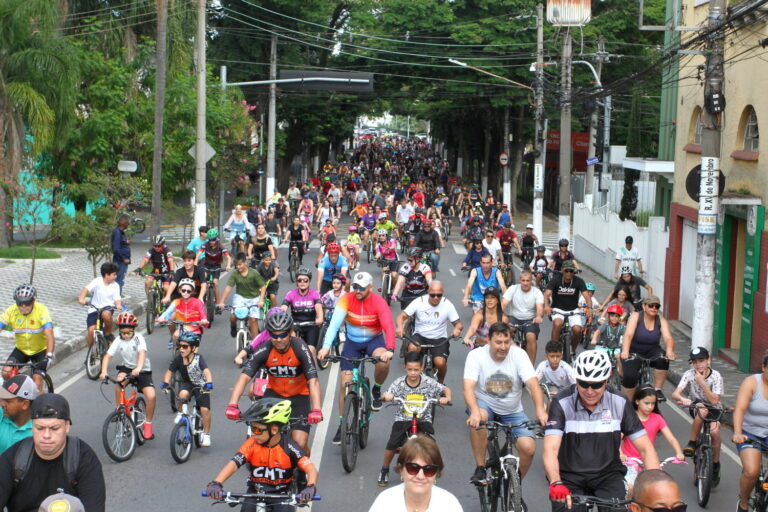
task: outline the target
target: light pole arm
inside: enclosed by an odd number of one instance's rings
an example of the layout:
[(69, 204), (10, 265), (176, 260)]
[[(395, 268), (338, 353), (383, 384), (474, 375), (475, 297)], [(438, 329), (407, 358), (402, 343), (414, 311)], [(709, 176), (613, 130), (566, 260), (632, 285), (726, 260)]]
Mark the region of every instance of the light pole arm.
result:
[(453, 64), (471, 69), (476, 71), (496, 78), (513, 84), (518, 86), (529, 90), (534, 91), (532, 87), (515, 81), (510, 79), (493, 73), (457, 60), (453, 59), (448, 59), (449, 62)]

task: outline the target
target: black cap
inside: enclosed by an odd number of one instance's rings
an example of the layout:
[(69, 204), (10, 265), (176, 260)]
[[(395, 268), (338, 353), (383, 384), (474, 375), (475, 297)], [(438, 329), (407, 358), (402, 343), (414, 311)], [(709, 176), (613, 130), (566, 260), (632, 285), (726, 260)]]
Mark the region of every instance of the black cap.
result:
[(625, 239), (625, 243), (629, 243), (629, 244), (633, 243), (633, 237), (631, 236), (627, 236)]
[(710, 356), (709, 351), (704, 347), (693, 347), (689, 354), (689, 361), (696, 359), (708, 359)]
[(71, 422), (69, 405), (67, 400), (62, 395), (54, 393), (47, 393), (38, 396), (32, 403), (31, 414), (31, 419), (61, 419)]

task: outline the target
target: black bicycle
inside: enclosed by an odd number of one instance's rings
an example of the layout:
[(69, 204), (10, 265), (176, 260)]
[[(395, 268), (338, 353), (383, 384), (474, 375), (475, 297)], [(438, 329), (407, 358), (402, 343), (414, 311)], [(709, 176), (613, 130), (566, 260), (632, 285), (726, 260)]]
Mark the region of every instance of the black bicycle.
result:
[(711, 424), (720, 421), (723, 413), (723, 407), (700, 403), (691, 403), (688, 408), (692, 415), (702, 419), (702, 427), (697, 437), (696, 446), (693, 457), (694, 463), (694, 483), (696, 487), (698, 504), (703, 508), (707, 505), (713, 485), (714, 470), (713, 451), (711, 431)]
[(768, 444), (751, 440), (749, 441), (753, 444), (759, 446), (762, 454), (761, 461), (760, 470), (757, 481), (748, 501), (751, 512), (768, 512)]
[(211, 327), (214, 322), (214, 317), (216, 305), (216, 298), (215, 294), (216, 292), (214, 279), (218, 279), (222, 270), (222, 267), (210, 267), (204, 266), (203, 269), (205, 272), (205, 277), (207, 285), (203, 301), (205, 305), (207, 318)]
[[(102, 357), (108, 352), (109, 344), (104, 333), (104, 328), (102, 315), (104, 311), (114, 311), (115, 307), (108, 306), (107, 307), (96, 309), (97, 318), (93, 335), (93, 342), (88, 348), (85, 361), (86, 373), (87, 377), (92, 380), (98, 379), (101, 369), (101, 363)], [(89, 308), (93, 308), (93, 306), (88, 305)]]
[[(664, 355), (660, 355), (650, 358), (646, 358), (635, 353), (632, 353), (630, 357), (624, 361), (640, 360), (641, 364), (638, 383), (636, 389), (641, 389), (647, 387), (654, 387), (654, 370), (652, 364), (658, 360), (665, 361), (669, 361)], [(659, 398), (657, 401), (662, 402), (666, 401), (666, 398)]]
[(584, 512), (591, 510), (596, 506), (598, 511), (613, 510), (617, 510), (624, 511), (628, 509), (628, 505), (633, 501), (629, 499), (615, 498), (600, 498), (595, 496), (571, 494), (572, 508), (571, 510), (575, 512)]

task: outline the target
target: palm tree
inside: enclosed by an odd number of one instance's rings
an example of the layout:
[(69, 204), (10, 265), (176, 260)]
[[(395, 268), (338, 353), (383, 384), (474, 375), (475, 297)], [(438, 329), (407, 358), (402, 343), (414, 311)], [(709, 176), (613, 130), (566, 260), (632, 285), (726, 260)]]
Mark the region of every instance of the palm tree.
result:
[(48, 0), (3, 0), (0, 5), (0, 67), (0, 185), (0, 246), (8, 246), (11, 237), (7, 225), (14, 190), (22, 167), (33, 162), (43, 149), (62, 145), (66, 140), (67, 129), (75, 117), (75, 97), (79, 80), (78, 64), (72, 46), (58, 31), (62, 18), (59, 4)]

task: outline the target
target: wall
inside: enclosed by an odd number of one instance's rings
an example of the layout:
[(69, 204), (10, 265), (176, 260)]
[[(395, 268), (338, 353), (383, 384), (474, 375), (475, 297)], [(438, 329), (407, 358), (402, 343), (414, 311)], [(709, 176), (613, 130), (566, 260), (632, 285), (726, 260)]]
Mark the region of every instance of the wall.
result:
[(613, 282), (616, 250), (624, 246), (625, 236), (634, 236), (634, 246), (639, 251), (646, 275), (645, 279), (659, 298), (664, 302), (664, 288), (665, 260), (669, 236), (666, 226), (666, 219), (662, 217), (650, 217), (648, 228), (640, 228), (632, 221), (623, 221), (614, 213), (601, 209), (595, 209), (591, 212), (582, 204), (575, 204), (573, 225), (574, 239), (574, 250), (579, 260)]

